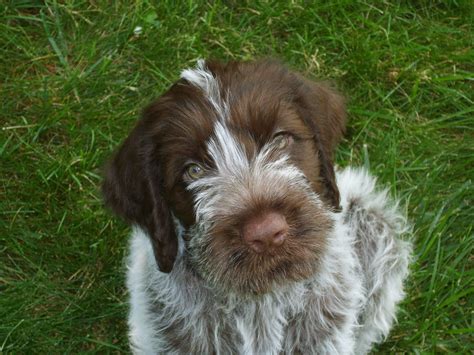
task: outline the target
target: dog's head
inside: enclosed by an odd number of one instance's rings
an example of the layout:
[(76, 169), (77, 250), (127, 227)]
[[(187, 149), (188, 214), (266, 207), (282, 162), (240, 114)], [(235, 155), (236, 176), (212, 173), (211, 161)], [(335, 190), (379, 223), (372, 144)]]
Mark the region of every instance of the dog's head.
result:
[(150, 236), (158, 266), (162, 272), (170, 272), (177, 254), (178, 244), (173, 217), (184, 227), (185, 251), (189, 264), (211, 287), (233, 292), (259, 294), (267, 292), (277, 285), (305, 279), (316, 272), (332, 223), (329, 211), (339, 209), (339, 197), (333, 166), (334, 150), (343, 133), (345, 125), (345, 110), (342, 98), (327, 86), (312, 82), (274, 62), (266, 61), (247, 63), (234, 62), (226, 64), (200, 61), (196, 68), (182, 71), (181, 79), (145, 110), (143, 116), (108, 166), (103, 187), (106, 202), (113, 210), (131, 223), (141, 226)]

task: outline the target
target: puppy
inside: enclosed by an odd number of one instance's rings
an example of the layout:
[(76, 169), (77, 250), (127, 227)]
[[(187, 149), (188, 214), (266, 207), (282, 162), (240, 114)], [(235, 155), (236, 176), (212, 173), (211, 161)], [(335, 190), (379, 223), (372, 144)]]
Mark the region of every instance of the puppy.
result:
[(273, 61), (219, 63), (200, 60), (195, 68), (184, 70), (176, 83), (145, 110), (143, 116), (107, 167), (103, 188), (106, 204), (133, 226), (127, 285), (130, 293), (129, 336), (134, 353), (209, 354), (347, 354), (368, 352), (373, 344), (387, 336), (395, 317), (396, 304), (403, 298), (403, 281), (407, 274), (411, 245), (398, 237), (408, 230), (406, 221), (386, 193), (375, 190), (375, 180), (366, 171), (348, 168), (335, 174), (333, 163), (334, 151), (345, 130), (346, 115), (343, 98), (327, 85), (313, 82)]

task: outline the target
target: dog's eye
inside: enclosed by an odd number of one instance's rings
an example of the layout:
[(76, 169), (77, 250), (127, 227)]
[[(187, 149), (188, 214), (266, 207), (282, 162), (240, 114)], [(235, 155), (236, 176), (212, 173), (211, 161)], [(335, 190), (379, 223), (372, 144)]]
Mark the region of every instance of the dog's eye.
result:
[(277, 134), (274, 138), (272, 143), (277, 149), (282, 150), (288, 147), (293, 142), (293, 138), (290, 133), (282, 132)]
[(189, 179), (194, 180), (195, 180), (203, 176), (204, 174), (204, 169), (200, 168), (202, 167), (197, 164), (192, 163), (194, 164), (189, 164), (186, 168), (185, 176)]

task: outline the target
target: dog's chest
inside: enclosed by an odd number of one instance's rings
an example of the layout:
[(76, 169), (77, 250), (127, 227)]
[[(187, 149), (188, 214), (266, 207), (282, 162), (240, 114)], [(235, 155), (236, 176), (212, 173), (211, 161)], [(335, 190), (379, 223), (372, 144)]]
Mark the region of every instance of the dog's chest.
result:
[[(177, 318), (178, 310), (154, 310), (161, 316), (155, 329), (160, 329), (160, 336), (166, 348), (175, 353), (244, 354), (269, 354), (294, 353), (307, 348), (316, 349), (319, 345), (312, 343), (315, 338), (321, 341), (328, 336), (327, 331), (321, 327), (321, 321), (327, 325), (334, 320), (328, 319), (322, 320), (324, 314), (318, 314), (318, 319), (314, 319), (313, 315), (321, 311), (321, 300), (308, 296), (302, 287), (289, 294), (282, 294), (265, 297), (257, 301), (230, 301), (226, 304), (207, 301), (194, 303), (193, 309), (188, 308), (187, 316)], [(199, 300), (205, 299), (201, 293)], [(175, 304), (181, 309), (184, 305)]]
[(288, 315), (286, 309), (272, 301), (265, 302), (251, 302), (234, 304), (229, 310), (229, 305), (224, 306), (214, 303), (214, 308), (206, 306), (199, 311), (189, 312), (189, 316), (177, 318), (170, 313), (161, 311), (160, 323), (156, 328), (161, 330), (161, 334), (165, 347), (178, 353), (205, 353), (226, 354), (230, 353), (249, 354), (277, 354), (282, 350), (285, 336)]

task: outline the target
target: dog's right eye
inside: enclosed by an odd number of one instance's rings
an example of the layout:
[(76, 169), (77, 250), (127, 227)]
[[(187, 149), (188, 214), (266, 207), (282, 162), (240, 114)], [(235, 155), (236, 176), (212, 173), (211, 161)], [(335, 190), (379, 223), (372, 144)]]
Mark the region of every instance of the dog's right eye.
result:
[(294, 139), (292, 135), (286, 132), (283, 131), (276, 134), (273, 139), (273, 144), (277, 149), (282, 150), (286, 148), (292, 144)]
[(187, 165), (185, 172), (185, 179), (192, 180), (196, 180), (203, 176), (204, 174), (204, 169), (199, 165), (194, 163)]

